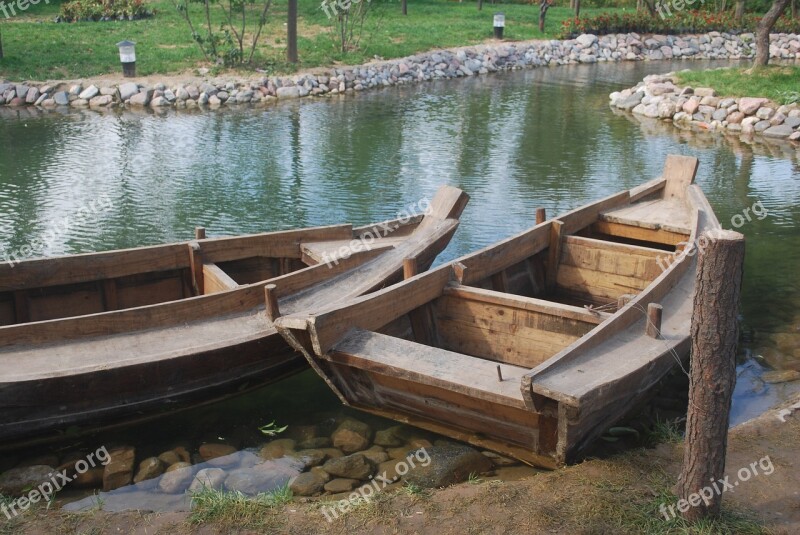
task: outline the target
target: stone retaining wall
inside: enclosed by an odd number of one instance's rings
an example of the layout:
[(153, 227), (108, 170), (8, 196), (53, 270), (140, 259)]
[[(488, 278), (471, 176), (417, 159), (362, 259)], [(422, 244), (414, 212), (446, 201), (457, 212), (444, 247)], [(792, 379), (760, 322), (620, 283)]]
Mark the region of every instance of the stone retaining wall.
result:
[[(716, 32), (701, 35), (681, 36), (640, 36), (634, 33), (599, 36), (584, 34), (575, 39), (492, 44), (429, 52), (400, 59), (374, 62), (361, 66), (337, 68), (321, 74), (302, 74), (291, 77), (274, 77), (251, 81), (223, 81), (218, 79), (177, 85), (156, 84), (151, 87), (134, 82), (111, 85), (90, 82), (73, 84), (53, 83), (43, 85), (0, 83), (0, 105), (13, 106), (104, 108), (120, 106), (162, 108), (175, 107), (197, 107), (212, 109), (227, 105), (268, 103), (272, 100), (337, 94), (360, 91), (371, 88), (486, 74), (492, 72), (551, 65), (604, 62), (675, 59), (750, 59), (755, 53), (753, 34), (734, 35)], [(800, 59), (800, 38), (793, 34), (773, 34), (770, 54), (775, 58)]]
[(610, 95), (611, 106), (643, 116), (673, 122), (677, 127), (694, 128), (747, 135), (759, 135), (769, 138), (800, 142), (800, 104), (780, 105), (763, 97), (720, 98), (712, 88), (695, 88), (679, 85), (673, 72), (665, 75), (649, 75), (636, 86)]

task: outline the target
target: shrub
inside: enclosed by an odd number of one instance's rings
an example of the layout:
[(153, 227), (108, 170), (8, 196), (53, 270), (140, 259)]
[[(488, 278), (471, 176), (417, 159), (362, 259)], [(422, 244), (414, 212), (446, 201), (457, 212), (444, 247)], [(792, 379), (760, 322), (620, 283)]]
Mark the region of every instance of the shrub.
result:
[[(751, 14), (745, 15), (741, 22), (736, 22), (732, 12), (715, 13), (708, 11), (675, 11), (671, 16), (663, 18), (659, 16), (654, 17), (645, 12), (631, 13), (607, 13), (592, 17), (571, 18), (563, 21), (560, 38), (566, 39), (573, 38), (583, 33), (600, 35), (616, 33), (673, 34), (702, 33), (713, 31), (735, 33), (754, 32), (761, 17)], [(800, 33), (800, 21), (783, 15), (772, 30), (777, 33)]]
[(59, 20), (64, 22), (89, 21), (134, 20), (152, 17), (155, 13), (146, 7), (143, 0), (73, 0), (62, 5)]

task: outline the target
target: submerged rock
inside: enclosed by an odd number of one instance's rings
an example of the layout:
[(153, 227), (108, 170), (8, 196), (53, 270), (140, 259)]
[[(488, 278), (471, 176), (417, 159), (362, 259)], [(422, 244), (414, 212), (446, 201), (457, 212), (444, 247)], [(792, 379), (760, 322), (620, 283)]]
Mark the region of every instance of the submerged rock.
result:
[(198, 492), (205, 489), (219, 490), (223, 488), (227, 475), (225, 471), (219, 468), (205, 468), (197, 472), (188, 488), (189, 492)]
[[(435, 488), (447, 486), (465, 481), (469, 478), (470, 474), (479, 474), (492, 470), (492, 462), (485, 456), (478, 451), (468, 446), (452, 444), (441, 446), (433, 446), (426, 449), (427, 456), (422, 456), (421, 462), (417, 456), (411, 458), (408, 462), (410, 470), (404, 477), (406, 481), (424, 488)], [(410, 466), (413, 461), (415, 466)], [(402, 474), (402, 469), (397, 472)]]
[(186, 491), (192, 480), (194, 475), (192, 464), (183, 462), (179, 462), (167, 468), (166, 472), (162, 475), (158, 486), (161, 491), (168, 494), (173, 494)]
[(354, 454), (335, 459), (328, 460), (323, 466), (323, 469), (331, 475), (346, 478), (363, 480), (367, 480), (375, 471), (375, 465), (363, 455), (359, 453)]
[(306, 472), (299, 475), (292, 480), (289, 486), (290, 490), (295, 494), (301, 496), (312, 496), (320, 493), (327, 482), (320, 474), (313, 472)]
[(133, 480), (136, 483), (155, 478), (164, 473), (165, 467), (164, 463), (158, 457), (150, 457), (140, 462), (138, 470)]
[(342, 450), (345, 454), (349, 454), (369, 448), (372, 435), (372, 430), (369, 425), (354, 419), (346, 419), (338, 427), (331, 436), (334, 446)]
[(131, 447), (115, 448), (109, 452), (110, 461), (106, 465), (104, 469), (103, 482), (103, 490), (107, 492), (131, 484), (133, 477), (135, 458), (135, 448)]
[(54, 471), (53, 467), (45, 465), (30, 466), (14, 468), (3, 473), (0, 477), (0, 493), (9, 496), (18, 496), (30, 489), (37, 487), (43, 483), (50, 481)]

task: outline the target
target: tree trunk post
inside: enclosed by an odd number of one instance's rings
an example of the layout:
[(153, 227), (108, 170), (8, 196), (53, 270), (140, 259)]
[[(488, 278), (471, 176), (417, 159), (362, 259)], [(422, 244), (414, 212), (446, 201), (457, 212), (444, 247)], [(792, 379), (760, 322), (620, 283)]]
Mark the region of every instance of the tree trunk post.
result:
[(689, 398), (683, 466), (678, 482), (678, 510), (686, 520), (693, 521), (720, 514), (721, 493), (713, 491), (713, 486), (724, 474), (731, 399), (736, 379), (735, 366), (736, 350), (739, 332), (737, 320), (742, 279), (745, 244), (743, 235), (733, 231), (721, 230), (701, 236), (708, 242), (705, 250), (701, 249), (697, 261), (696, 285), (693, 300), (693, 314), (691, 324), (691, 362)]
[(544, 33), (545, 29), (545, 21), (546, 13), (550, 6), (550, 0), (541, 0), (540, 3), (539, 24), (539, 28), (540, 32)]
[(744, 14), (745, 8), (745, 0), (737, 0), (735, 7), (735, 13), (734, 15), (735, 21), (741, 23)]
[(772, 6), (760, 21), (757, 26), (756, 33), (756, 52), (754, 64), (757, 68), (768, 65), (769, 59), (769, 55), (770, 33), (774, 25), (789, 3), (789, 0), (774, 0)]
[(298, 63), (297, 36), (298, 0), (288, 0), (287, 27), (287, 60), (291, 63)]
[(402, 13), (403, 15), (407, 15), (407, 0), (402, 0), (401, 4), (402, 6)]

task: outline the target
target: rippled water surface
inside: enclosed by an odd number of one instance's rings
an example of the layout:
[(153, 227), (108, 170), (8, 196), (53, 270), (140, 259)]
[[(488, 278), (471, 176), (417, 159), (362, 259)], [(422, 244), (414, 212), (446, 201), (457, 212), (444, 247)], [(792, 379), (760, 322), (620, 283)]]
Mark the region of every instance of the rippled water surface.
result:
[[(645, 74), (670, 70), (669, 63), (625, 65), (591, 65), (532, 70), (451, 82), (441, 82), (362, 93), (356, 98), (320, 99), (282, 103), (265, 109), (230, 110), (217, 113), (80, 113), (37, 115), (24, 110), (0, 113), (0, 256), (18, 254), (33, 243), (33, 253), (51, 255), (121, 248), (189, 239), (195, 226), (206, 226), (210, 235), (245, 233), (342, 222), (365, 223), (392, 217), (445, 183), (465, 189), (472, 197), (458, 232), (439, 261), (455, 258), (532, 225), (535, 207), (544, 206), (552, 215), (657, 176), (667, 153), (687, 154), (700, 158), (699, 181), (724, 227), (732, 229), (731, 218), (758, 202), (768, 211), (765, 218), (752, 217), (738, 229), (747, 236), (746, 278), (743, 293), (743, 340), (733, 418), (736, 423), (763, 410), (794, 388), (791, 383), (767, 383), (761, 379), (768, 366), (800, 370), (800, 350), (781, 346), (780, 333), (800, 332), (800, 182), (797, 151), (779, 146), (753, 146), (708, 135), (683, 133), (665, 125), (613, 113), (607, 105), (607, 93), (636, 84)], [(289, 386), (278, 385), (246, 397), (237, 408), (240, 418), (257, 424), (338, 405), (320, 380), (309, 374)], [(226, 425), (213, 407), (194, 414), (196, 426)]]

